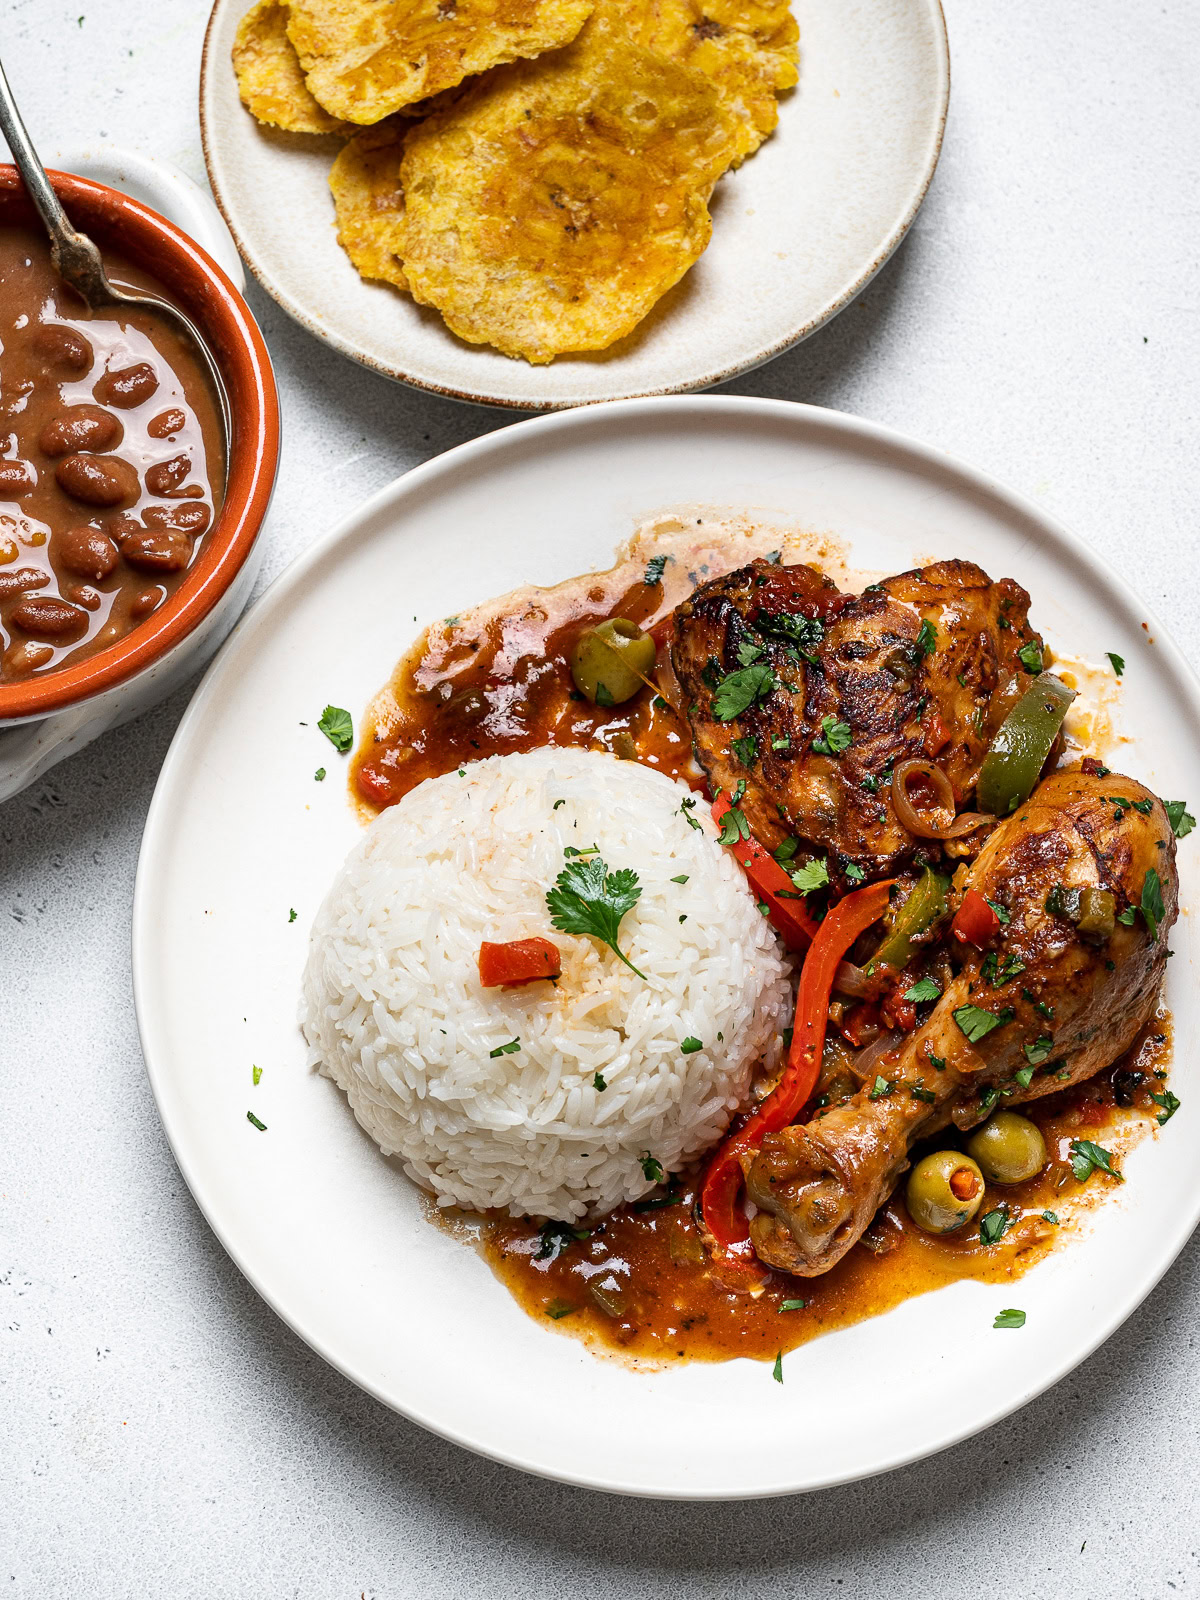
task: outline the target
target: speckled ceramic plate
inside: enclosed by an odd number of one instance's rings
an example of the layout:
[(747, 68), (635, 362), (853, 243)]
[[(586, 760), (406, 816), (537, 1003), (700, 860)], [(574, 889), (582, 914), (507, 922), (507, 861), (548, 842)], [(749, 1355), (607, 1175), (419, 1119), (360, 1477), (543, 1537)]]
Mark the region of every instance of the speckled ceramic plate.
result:
[[(1160, 627), (1088, 550), (1036, 507), (961, 464), (858, 418), (780, 402), (687, 396), (575, 409), (491, 433), (420, 467), (377, 494), (291, 567), (240, 624), (199, 689), (167, 757), (146, 827), (134, 911), (134, 981), (142, 1041), (157, 1102), (181, 1170), (214, 1230), (260, 1293), (313, 1348), (385, 1403), (466, 1446), (533, 1472), (609, 1490), (682, 1498), (742, 1498), (822, 1487), (875, 1473), (934, 1452), (987, 1426), (1063, 1376), (1121, 1324), (1165, 1271), (1198, 1220), (1194, 1133), (1200, 1066), (1181, 1049), (1173, 1079), (1184, 1109), (1126, 1158), (1127, 1182), (1018, 1285), (962, 1281), (802, 1346), (784, 1358), (782, 1387), (761, 1361), (703, 1362), (645, 1374), (593, 1356), (555, 1324), (533, 1322), (470, 1249), (425, 1221), (415, 1188), (360, 1132), (338, 1090), (307, 1070), (296, 1015), (307, 927), (359, 827), (340, 758), (314, 726), (327, 701), (361, 711), (424, 624), (524, 583), (549, 583), (609, 563), (615, 547), (647, 516), (699, 507), (751, 512), (772, 523), (840, 536), (857, 566), (900, 571), (919, 558), (969, 557), (1029, 588), (1037, 623), (1055, 647), (1101, 662), (1111, 649), (1128, 662), (1114, 711), (1123, 767), (1170, 797), (1200, 798), (1198, 686)], [(1173, 933), (1168, 995), (1181, 1042), (1200, 1026), (1195, 920), (1184, 913)], [(1200, 863), (1200, 830), (1179, 846), (1185, 906)], [(995, 1313), (1014, 1304), (1028, 1313), (1021, 1332), (993, 1331)]]
[(214, 194), (250, 269), (291, 316), (337, 349), (395, 379), (468, 400), (533, 409), (703, 388), (764, 362), (813, 332), (853, 299), (896, 248), (916, 214), (936, 166), (949, 94), (948, 47), (939, 0), (792, 0), (801, 33), (801, 83), (783, 99), (778, 132), (715, 192), (713, 240), (703, 257), (635, 332), (608, 352), (561, 359), (538, 368), (455, 338), (436, 314), (389, 286), (361, 280), (336, 242), (327, 176), (339, 143), (290, 135), (258, 125), (239, 103), (229, 56), (236, 28), (250, 0), (216, 0), (205, 43), (200, 102), (206, 160)]

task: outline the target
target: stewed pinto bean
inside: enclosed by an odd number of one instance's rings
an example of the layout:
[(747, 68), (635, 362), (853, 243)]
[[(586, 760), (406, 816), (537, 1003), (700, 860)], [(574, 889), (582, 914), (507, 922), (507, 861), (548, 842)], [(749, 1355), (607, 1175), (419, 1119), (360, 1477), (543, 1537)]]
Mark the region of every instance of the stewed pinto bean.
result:
[(45, 363), (71, 373), (82, 374), (90, 369), (94, 360), (94, 353), (90, 341), (76, 330), (60, 323), (41, 324), (33, 336), (32, 347), (35, 354)]
[(150, 363), (142, 362), (119, 370), (106, 372), (93, 388), (93, 395), (100, 404), (121, 409), (128, 409), (142, 405), (154, 395), (159, 386), (157, 377)]
[(206, 502), (193, 500), (189, 502), (167, 506), (150, 505), (143, 513), (143, 520), (149, 526), (171, 528), (185, 533), (194, 538), (202, 534), (207, 528), (211, 519), (211, 511)]
[(71, 526), (52, 538), (52, 553), (69, 573), (98, 582), (109, 576), (116, 569), (119, 558), (116, 545), (108, 535), (96, 527), (86, 524)]
[(185, 483), (191, 472), (191, 460), (186, 454), (179, 454), (169, 460), (157, 463), (147, 468), (145, 475), (146, 487), (150, 493), (166, 498), (176, 494)]
[(150, 437), (160, 440), (170, 438), (177, 434), (186, 426), (187, 418), (185, 413), (177, 408), (171, 408), (155, 417), (147, 424), (147, 432)]
[(113, 534), (122, 557), (131, 565), (141, 570), (156, 572), (173, 572), (183, 570), (190, 562), (192, 555), (192, 542), (185, 533), (165, 528), (147, 528), (134, 518), (127, 516), (115, 520)]
[(112, 507), (135, 499), (139, 491), (137, 472), (131, 464), (117, 456), (94, 456), (83, 454), (72, 454), (59, 462), (55, 470), (55, 476), (61, 488), (76, 499), (95, 506)]
[[(0, 699), (6, 684), (58, 670), (110, 649), (170, 601), (185, 582), (220, 507), (221, 427), (217, 402), (194, 348), (152, 311), (110, 307), (88, 314), (55, 273), (46, 240), (30, 227), (0, 225), (0, 402), (6, 419), (0, 442), (0, 525)], [(106, 264), (120, 281), (161, 294), (164, 287), (118, 251), (104, 250)]]
[(58, 640), (83, 633), (87, 625), (87, 613), (78, 607), (63, 600), (47, 596), (31, 596), (21, 601), (9, 614), (9, 621), (35, 637)]
[(42, 428), (39, 438), (39, 447), (47, 456), (56, 457), (79, 451), (98, 452), (110, 450), (120, 443), (123, 433), (123, 427), (119, 420), (110, 413), (95, 405), (79, 404), (68, 408)]
[(20, 460), (0, 461), (0, 499), (22, 498), (31, 493), (36, 486), (37, 477), (30, 463)]

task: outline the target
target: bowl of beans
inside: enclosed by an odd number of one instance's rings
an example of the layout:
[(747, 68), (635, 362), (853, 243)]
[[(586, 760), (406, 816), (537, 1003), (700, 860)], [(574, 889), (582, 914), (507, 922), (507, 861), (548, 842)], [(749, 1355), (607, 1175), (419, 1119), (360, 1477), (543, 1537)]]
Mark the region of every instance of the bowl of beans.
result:
[(139, 307), (111, 306), (92, 311), (58, 277), (31, 204), (12, 166), (0, 166), (0, 800), (15, 792), (62, 756), (161, 698), (192, 675), (223, 639), (248, 599), (258, 564), (257, 538), (272, 493), (279, 448), (278, 398), (262, 334), (236, 288), (208, 253), (167, 219), (115, 189), (79, 176), (50, 174), (72, 222), (95, 239), (114, 283), (152, 291), (178, 304), (199, 328), (218, 363), (229, 400), (231, 431), (226, 448), (219, 404), (199, 351), (164, 317)]

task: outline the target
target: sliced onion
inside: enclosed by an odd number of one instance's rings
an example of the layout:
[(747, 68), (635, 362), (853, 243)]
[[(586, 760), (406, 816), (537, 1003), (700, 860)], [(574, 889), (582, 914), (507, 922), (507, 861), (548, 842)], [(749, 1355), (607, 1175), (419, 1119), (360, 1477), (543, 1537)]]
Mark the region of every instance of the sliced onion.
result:
[[(964, 813), (956, 818), (953, 790), (949, 779), (942, 769), (932, 762), (922, 759), (910, 759), (902, 762), (894, 769), (892, 781), (893, 804), (898, 819), (903, 827), (915, 837), (943, 840), (961, 837), (995, 821), (994, 816), (977, 813)], [(938, 800), (937, 810), (948, 817), (947, 822), (936, 822), (916, 809), (907, 791), (909, 780), (918, 775), (924, 777), (934, 790)]]
[(882, 1032), (879, 1036), (855, 1055), (849, 1062), (850, 1071), (863, 1082), (873, 1077), (880, 1060), (890, 1052), (897, 1048), (903, 1037), (902, 1033), (896, 1030)]
[(848, 961), (842, 960), (836, 971), (833, 988), (838, 993), (858, 1000), (874, 1000), (881, 993), (889, 974), (887, 970), (881, 969), (872, 974)]

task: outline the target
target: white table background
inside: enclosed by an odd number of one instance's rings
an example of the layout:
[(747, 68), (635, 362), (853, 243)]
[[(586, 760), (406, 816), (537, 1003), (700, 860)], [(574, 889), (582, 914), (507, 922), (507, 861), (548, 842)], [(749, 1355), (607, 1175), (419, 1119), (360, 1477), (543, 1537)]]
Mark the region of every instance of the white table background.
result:
[[(155, 778), (187, 694), (80, 754), (0, 810), (0, 1596), (224, 1596), (463, 1600), (841, 1596), (1160, 1596), (1200, 1588), (1197, 1475), (1200, 1248), (1194, 1239), (1166, 1280), (1107, 1346), (1053, 1391), (978, 1439), (888, 1477), (802, 1499), (709, 1507), (627, 1501), (541, 1482), (468, 1455), (385, 1410), (323, 1364), (258, 1300), (209, 1233), (172, 1162), (143, 1072), (130, 993), (128, 938), (136, 853)], [(859, 300), (822, 334), (729, 389), (860, 412), (958, 453), (1036, 498), (1095, 545), (1164, 618), (1200, 664), (1200, 589), (1192, 556), (1200, 488), (1197, 100), (1200, 24), (1188, 0), (946, 0), (953, 64), (952, 109), (939, 173), (908, 242)], [(35, 137), (47, 147), (102, 138), (165, 155), (204, 181), (195, 105), (205, 0), (3, 0), (0, 50)], [(511, 417), (397, 388), (326, 350), (251, 289), (281, 381), (285, 429), (280, 481), (266, 531), (265, 583), (355, 501), (415, 464)], [(883, 1350), (864, 1383), (903, 1383)], [(748, 1427), (772, 1426), (767, 1395)]]

